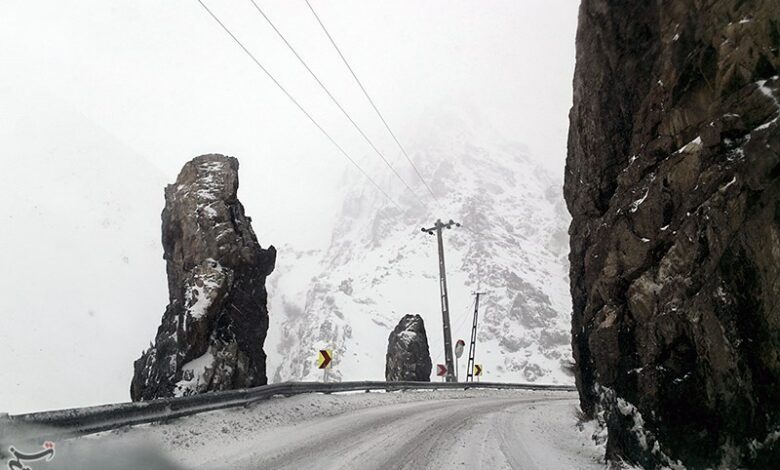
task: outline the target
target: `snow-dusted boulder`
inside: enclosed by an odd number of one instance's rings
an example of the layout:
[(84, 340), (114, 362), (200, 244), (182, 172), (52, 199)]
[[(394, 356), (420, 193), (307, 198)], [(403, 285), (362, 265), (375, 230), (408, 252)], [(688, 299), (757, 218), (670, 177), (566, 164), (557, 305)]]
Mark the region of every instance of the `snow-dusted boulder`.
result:
[(432, 364), (429, 352), (428, 342), (423, 320), (421, 316), (408, 314), (404, 316), (389, 336), (386, 360), (386, 367), (385, 376), (387, 381), (430, 381)]
[(264, 280), (274, 269), (276, 254), (274, 246), (262, 249), (237, 196), (238, 182), (238, 159), (218, 155), (202, 155), (185, 164), (176, 181), (165, 189), (166, 205), (162, 214), (162, 237), (168, 276), (170, 302), (164, 314), (153, 345), (134, 363), (135, 370), (131, 385), (131, 396), (134, 401), (262, 385), (267, 383), (264, 344), (268, 327), (267, 294)]

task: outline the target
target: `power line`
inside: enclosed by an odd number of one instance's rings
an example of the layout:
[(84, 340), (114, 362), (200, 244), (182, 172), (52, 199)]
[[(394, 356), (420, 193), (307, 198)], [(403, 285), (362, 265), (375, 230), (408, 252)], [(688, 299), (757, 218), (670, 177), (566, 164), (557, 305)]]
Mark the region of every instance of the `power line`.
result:
[(309, 73), (332, 101), (344, 115), (374, 151), (421, 205), (426, 206), (416, 193), (406, 182), (371, 140), (358, 125), (309, 66), (271, 20), (254, 0), (249, 0), (258, 12), (266, 21)]
[(349, 71), (357, 83), (374, 110), (397, 145), (415, 172), (434, 200), (438, 202), (438, 199), (417, 168), (383, 116), (352, 68), (332, 37), (316, 12), (310, 4), (309, 0), (305, 0), (310, 10), (313, 14), (331, 43), (339, 55)]
[(340, 152), (343, 156), (359, 170), (393, 205), (402, 210), (400, 206), (383, 190), (333, 138), (303, 107), (259, 61), (244, 45), (226, 26), (201, 0), (196, 0), (205, 10), (239, 46), (247, 55), (297, 107), (328, 139)]
[(468, 305), (463, 315), (458, 323), (457, 327), (453, 328), (452, 332), (455, 334), (460, 333), (462, 329), (466, 324), (466, 320), (468, 319), (470, 314), (472, 310), (471, 308), (474, 303), (474, 300), (471, 300)]

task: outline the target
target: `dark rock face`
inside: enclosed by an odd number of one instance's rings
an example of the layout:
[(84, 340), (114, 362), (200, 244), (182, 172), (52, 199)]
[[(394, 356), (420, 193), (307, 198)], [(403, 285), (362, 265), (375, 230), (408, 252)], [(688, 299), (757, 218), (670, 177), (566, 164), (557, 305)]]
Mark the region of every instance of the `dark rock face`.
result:
[(694, 468), (719, 463), (770, 468), (780, 461), (780, 243), (780, 4), (775, 0), (679, 0), (639, 2), (583, 0), (580, 10), (574, 92), (564, 193), (573, 221), (570, 228), (573, 350), (576, 362), (576, 379), (584, 412), (592, 416), (604, 410), (609, 431), (608, 457), (622, 457), (649, 468), (675, 458)]
[(420, 315), (405, 315), (389, 336), (386, 358), (386, 368), (385, 375), (387, 381), (429, 381), (432, 367), (427, 338), (423, 320)]
[(267, 383), (263, 345), (268, 327), (267, 294), (264, 280), (275, 268), (276, 248), (262, 249), (238, 198), (238, 159), (218, 155), (202, 155), (185, 164), (174, 184), (168, 186), (165, 191), (166, 204), (162, 214), (162, 238), (168, 276), (170, 302), (164, 314), (154, 343), (134, 364), (135, 370), (131, 385), (131, 398), (135, 401), (263, 385)]

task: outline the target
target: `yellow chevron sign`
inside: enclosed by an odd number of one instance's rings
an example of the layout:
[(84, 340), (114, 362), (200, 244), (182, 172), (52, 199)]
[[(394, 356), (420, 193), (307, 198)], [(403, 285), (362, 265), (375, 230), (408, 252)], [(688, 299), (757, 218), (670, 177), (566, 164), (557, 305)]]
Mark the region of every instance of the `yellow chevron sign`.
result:
[(319, 350), (317, 361), (318, 369), (324, 369), (331, 368), (333, 355), (332, 350), (328, 349), (323, 350)]
[(481, 376), (482, 374), (483, 369), (481, 364), (475, 364), (474, 367), (473, 375), (476, 376)]

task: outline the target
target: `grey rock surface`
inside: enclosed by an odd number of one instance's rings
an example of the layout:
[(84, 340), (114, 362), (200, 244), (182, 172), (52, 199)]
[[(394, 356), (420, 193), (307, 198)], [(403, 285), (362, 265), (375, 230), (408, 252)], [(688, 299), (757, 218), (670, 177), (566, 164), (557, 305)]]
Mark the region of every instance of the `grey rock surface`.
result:
[(265, 250), (261, 247), (237, 196), (238, 182), (238, 159), (218, 155), (202, 155), (185, 164), (174, 184), (167, 186), (165, 193), (166, 204), (162, 214), (162, 239), (167, 267), (170, 302), (164, 314), (154, 342), (134, 364), (134, 374), (131, 385), (131, 398), (135, 401), (263, 385), (267, 384), (264, 345), (268, 325), (267, 294), (264, 281), (274, 268), (277, 250), (272, 246)]
[(387, 381), (430, 381), (430, 377), (432, 366), (429, 350), (427, 337), (423, 320), (419, 315), (405, 315), (388, 337), (385, 376)]
[(777, 0), (627, 2), (584, 0), (580, 7), (576, 68), (564, 192), (572, 216), (570, 265), (573, 306), (572, 325), (576, 380), (584, 412), (593, 416), (604, 410), (609, 431), (607, 457), (624, 459), (651, 468), (679, 460), (691, 468), (722, 465), (770, 468), (780, 462), (780, 235), (780, 9)]

